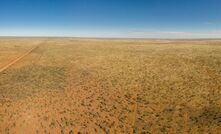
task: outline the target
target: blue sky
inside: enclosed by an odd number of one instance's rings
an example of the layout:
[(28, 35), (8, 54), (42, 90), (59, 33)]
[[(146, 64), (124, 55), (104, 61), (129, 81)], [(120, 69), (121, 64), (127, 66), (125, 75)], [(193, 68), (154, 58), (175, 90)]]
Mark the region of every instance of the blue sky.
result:
[(217, 38), (221, 37), (221, 0), (0, 0), (0, 36), (65, 36), (88, 37), (118, 37), (141, 38)]

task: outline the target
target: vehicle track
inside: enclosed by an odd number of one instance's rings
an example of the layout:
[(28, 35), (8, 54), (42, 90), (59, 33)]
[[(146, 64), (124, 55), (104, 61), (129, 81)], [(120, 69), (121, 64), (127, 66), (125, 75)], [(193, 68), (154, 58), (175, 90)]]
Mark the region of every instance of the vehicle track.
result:
[(137, 117), (138, 101), (137, 103), (138, 99), (138, 91), (135, 91), (135, 102), (134, 106), (133, 119), (132, 121), (133, 131), (135, 131), (135, 127), (137, 127), (135, 125)]
[(0, 69), (0, 73), (4, 72), (6, 70), (11, 66), (13, 65), (25, 57), (38, 48), (40, 44), (43, 44), (41, 43), (40, 43), (28, 51), (24, 54), (17, 58), (11, 62), (7, 64), (7, 65)]

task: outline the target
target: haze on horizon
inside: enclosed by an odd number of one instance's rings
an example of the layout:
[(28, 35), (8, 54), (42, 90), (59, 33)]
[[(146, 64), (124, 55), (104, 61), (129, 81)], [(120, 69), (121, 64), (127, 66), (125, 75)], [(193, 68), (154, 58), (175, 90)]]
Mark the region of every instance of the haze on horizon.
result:
[(0, 0), (0, 36), (56, 36), (91, 37), (136, 38), (221, 38), (221, 1), (217, 0), (157, 0), (138, 0), (140, 1), (132, 0)]

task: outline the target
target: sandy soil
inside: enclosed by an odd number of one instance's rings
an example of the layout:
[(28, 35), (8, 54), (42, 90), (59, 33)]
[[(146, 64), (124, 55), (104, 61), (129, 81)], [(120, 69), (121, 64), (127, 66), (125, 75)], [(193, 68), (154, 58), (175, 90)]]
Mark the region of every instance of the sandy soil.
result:
[[(22, 53), (25, 54), (35, 45), (40, 44), (38, 48), (33, 50), (20, 60), (2, 72), (0, 74), (0, 133), (14, 133), (18, 134), (27, 133), (70, 133), (117, 133), (212, 133), (217, 134), (221, 132), (221, 41), (217, 40), (188, 40), (173, 40), (151, 40), (108, 40), (64, 38), (56, 39), (0, 39), (0, 65), (4, 66), (7, 62), (5, 57), (11, 56), (15, 58)], [(13, 54), (17, 49), (13, 47), (16, 43), (20, 48), (15, 57)], [(5, 47), (6, 43), (13, 45), (8, 48), (6, 54)], [(30, 46), (26, 44), (29, 42)]]

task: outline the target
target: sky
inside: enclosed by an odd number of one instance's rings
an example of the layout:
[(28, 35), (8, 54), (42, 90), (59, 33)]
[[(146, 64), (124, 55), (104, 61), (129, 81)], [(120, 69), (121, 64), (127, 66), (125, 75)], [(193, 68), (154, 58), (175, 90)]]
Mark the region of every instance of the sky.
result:
[(51, 36), (86, 37), (100, 37), (123, 38), (221, 38), (221, 0), (0, 0), (0, 36)]

